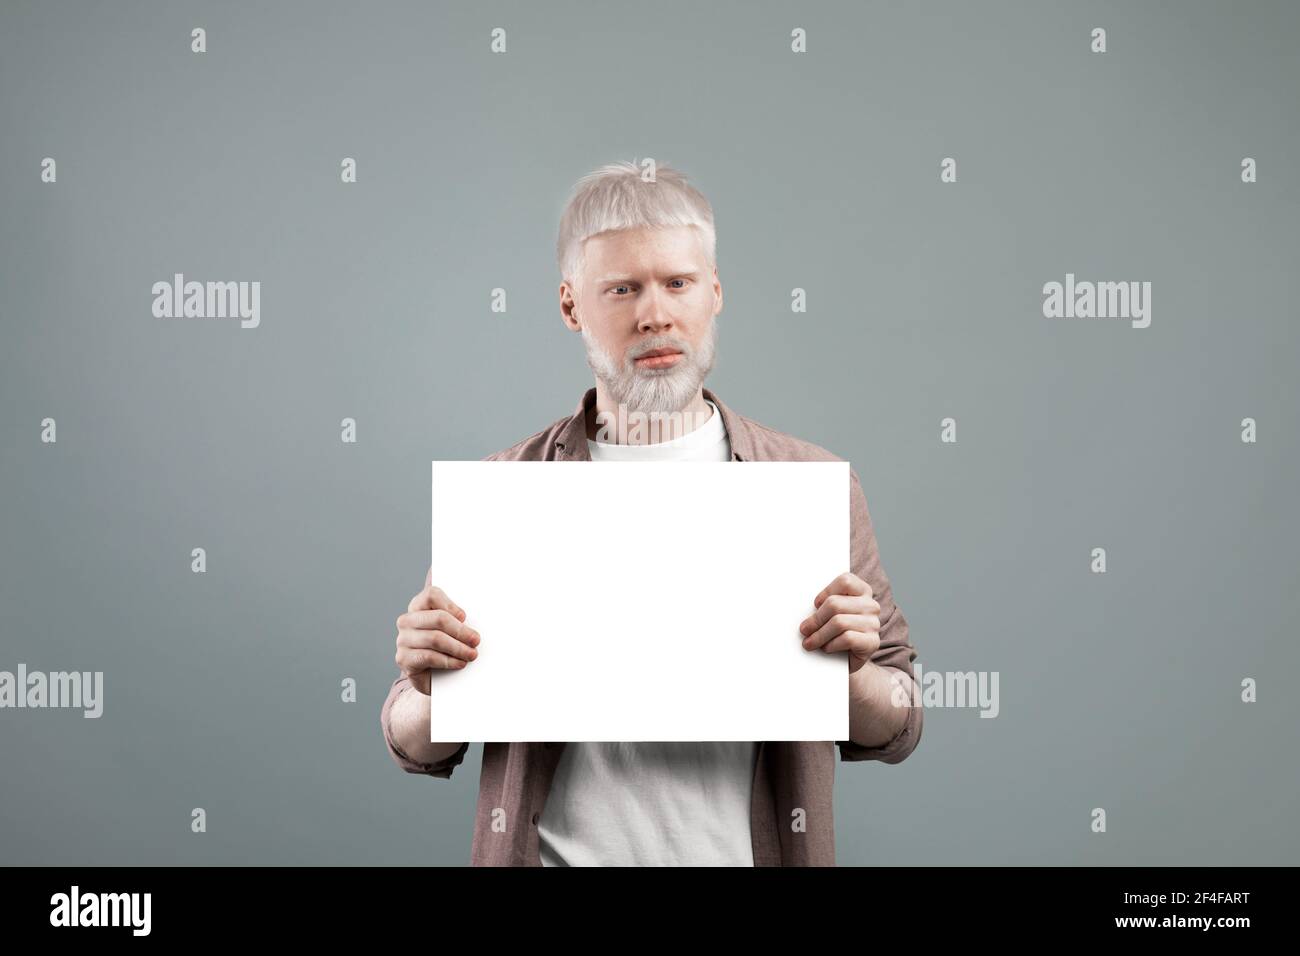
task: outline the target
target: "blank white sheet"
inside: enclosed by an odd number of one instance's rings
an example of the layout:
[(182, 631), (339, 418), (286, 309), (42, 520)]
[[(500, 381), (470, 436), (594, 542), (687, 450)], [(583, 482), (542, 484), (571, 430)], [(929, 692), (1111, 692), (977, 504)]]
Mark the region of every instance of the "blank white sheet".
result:
[(813, 598), (837, 575), (849, 569), (849, 466), (847, 462), (434, 462), (432, 466), (432, 581), (467, 612), (467, 622), (481, 634), (478, 658), (459, 671), (434, 671), (431, 690), (431, 739), (435, 741), (640, 741), (843, 740), (849, 737), (847, 654), (803, 650), (798, 626), (814, 609)]

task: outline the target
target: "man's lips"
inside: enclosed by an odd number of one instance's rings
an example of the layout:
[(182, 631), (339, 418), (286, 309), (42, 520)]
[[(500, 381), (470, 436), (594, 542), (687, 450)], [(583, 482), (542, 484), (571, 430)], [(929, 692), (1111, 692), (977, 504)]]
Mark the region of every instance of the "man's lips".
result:
[(635, 363), (638, 367), (655, 369), (671, 367), (679, 362), (682, 356), (680, 351), (669, 348), (662, 348), (649, 351), (636, 359)]

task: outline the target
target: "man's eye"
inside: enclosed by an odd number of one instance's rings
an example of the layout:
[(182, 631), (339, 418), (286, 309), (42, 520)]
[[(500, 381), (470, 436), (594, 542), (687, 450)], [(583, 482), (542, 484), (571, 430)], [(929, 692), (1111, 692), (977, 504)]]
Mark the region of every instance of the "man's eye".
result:
[(630, 287), (626, 285), (621, 285), (613, 288), (609, 291), (616, 291), (620, 289), (627, 289)]
[(687, 280), (681, 279), (675, 279), (670, 281), (675, 282), (681, 282), (683, 288), (685, 285), (685, 281)]

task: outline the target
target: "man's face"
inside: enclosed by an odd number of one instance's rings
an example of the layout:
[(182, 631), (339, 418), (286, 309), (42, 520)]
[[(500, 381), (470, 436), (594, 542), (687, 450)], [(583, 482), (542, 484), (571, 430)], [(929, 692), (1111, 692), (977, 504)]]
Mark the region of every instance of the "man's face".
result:
[(678, 411), (689, 405), (713, 365), (717, 331), (715, 318), (722, 308), (722, 294), (716, 271), (708, 266), (700, 235), (692, 226), (614, 231), (586, 240), (583, 273), (575, 290), (562, 284), (561, 295), (566, 324), (582, 330), (591, 369), (615, 402), (625, 405), (629, 411)]

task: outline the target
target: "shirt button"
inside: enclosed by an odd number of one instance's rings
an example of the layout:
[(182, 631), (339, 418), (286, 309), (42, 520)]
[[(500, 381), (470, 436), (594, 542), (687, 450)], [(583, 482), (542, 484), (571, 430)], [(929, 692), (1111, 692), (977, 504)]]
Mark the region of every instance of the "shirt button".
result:
[(539, 821), (540, 817), (540, 813), (535, 812), (532, 816), (531, 821), (533, 825), (537, 825)]

